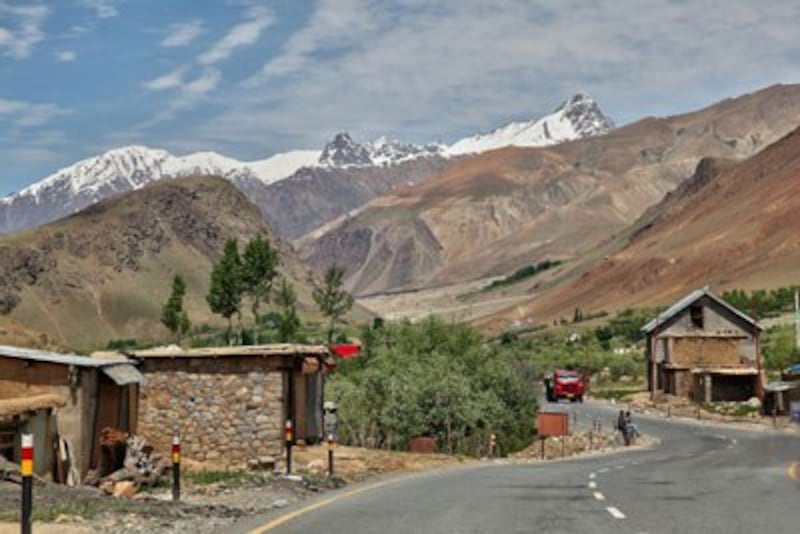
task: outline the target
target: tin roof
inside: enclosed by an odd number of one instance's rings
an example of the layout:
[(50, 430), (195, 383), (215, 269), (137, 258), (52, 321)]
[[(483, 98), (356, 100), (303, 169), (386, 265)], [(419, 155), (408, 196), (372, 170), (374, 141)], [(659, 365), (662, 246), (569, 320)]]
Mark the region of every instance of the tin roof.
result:
[[(330, 353), (327, 347), (320, 345), (290, 344), (267, 344), (265, 345), (213, 347), (186, 349), (174, 345), (166, 347), (144, 350), (131, 351), (124, 353), (131, 357), (140, 359), (159, 358), (209, 358), (232, 357), (265, 357), (288, 356), (320, 356), (327, 357)], [(94, 355), (99, 358), (103, 353)]]
[(657, 326), (662, 325), (676, 316), (681, 312), (703, 297), (707, 297), (743, 320), (762, 331), (764, 327), (748, 315), (734, 307), (711, 292), (708, 286), (705, 287), (694, 291), (678, 301), (642, 327), (642, 332), (648, 334), (655, 330)]
[(117, 385), (124, 385), (144, 382), (144, 378), (128, 359), (119, 354), (112, 358), (100, 359), (82, 355), (70, 354), (61, 354), (47, 351), (7, 346), (0, 346), (0, 358), (5, 357), (30, 361), (99, 369), (113, 380)]
[(72, 365), (80, 367), (102, 367), (116, 362), (105, 361), (92, 358), (84, 355), (70, 354), (64, 354), (40, 350), (0, 345), (0, 357), (7, 357), (26, 360), (67, 365)]

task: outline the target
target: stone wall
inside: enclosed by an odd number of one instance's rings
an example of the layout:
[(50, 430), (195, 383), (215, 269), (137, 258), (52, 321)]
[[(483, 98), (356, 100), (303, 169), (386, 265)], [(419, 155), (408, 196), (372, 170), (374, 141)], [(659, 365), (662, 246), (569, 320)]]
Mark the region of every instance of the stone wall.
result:
[(167, 454), (170, 449), (173, 429), (179, 429), (182, 436), (182, 457), (187, 461), (205, 462), (210, 466), (236, 468), (245, 466), (248, 461), (269, 456), (279, 460), (282, 448), (283, 402), (283, 375), (269, 359), (244, 357), (240, 358), (196, 358), (146, 359), (140, 367), (148, 382), (141, 387), (139, 401), (138, 433), (143, 436), (160, 452)]

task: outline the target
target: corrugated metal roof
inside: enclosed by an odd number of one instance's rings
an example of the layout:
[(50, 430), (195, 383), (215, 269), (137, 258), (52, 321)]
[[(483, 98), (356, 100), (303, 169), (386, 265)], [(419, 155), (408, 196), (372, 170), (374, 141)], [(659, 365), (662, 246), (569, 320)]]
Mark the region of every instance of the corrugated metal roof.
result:
[(645, 333), (649, 334), (658, 326), (663, 324), (677, 315), (702, 297), (706, 296), (721, 306), (725, 308), (743, 320), (751, 324), (760, 330), (763, 330), (763, 326), (758, 323), (751, 317), (731, 305), (711, 292), (709, 288), (704, 288), (695, 290), (677, 302), (661, 313), (654, 319), (643, 326), (641, 330)]
[(144, 376), (131, 364), (116, 364), (102, 367), (102, 371), (114, 381), (118, 385), (122, 386), (137, 383), (143, 383), (146, 381)]
[(5, 357), (38, 362), (55, 363), (63, 365), (73, 365), (77, 367), (105, 367), (109, 365), (116, 365), (129, 362), (129, 360), (120, 354), (118, 358), (103, 360), (77, 354), (60, 354), (55, 352), (17, 347), (11, 347), (4, 345), (0, 345), (0, 358)]
[(800, 387), (800, 382), (794, 381), (775, 381), (777, 382), (772, 382), (765, 385), (764, 390), (772, 392), (779, 392), (786, 391)]
[(100, 367), (114, 363), (112, 362), (95, 359), (88, 356), (73, 354), (63, 354), (46, 351), (0, 345), (0, 357), (8, 357), (26, 360), (77, 366), (82, 367)]

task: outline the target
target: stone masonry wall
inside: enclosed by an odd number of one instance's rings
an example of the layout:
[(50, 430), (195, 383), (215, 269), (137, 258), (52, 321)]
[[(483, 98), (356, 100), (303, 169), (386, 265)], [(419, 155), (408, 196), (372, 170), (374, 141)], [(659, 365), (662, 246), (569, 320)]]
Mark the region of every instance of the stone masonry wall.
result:
[(182, 456), (185, 461), (204, 462), (211, 466), (231, 468), (244, 467), (248, 461), (270, 456), (279, 461), (282, 445), (283, 406), (283, 377), (281, 372), (272, 368), (269, 360), (258, 358), (177, 358), (145, 360), (140, 368), (147, 378), (147, 383), (140, 388), (137, 434), (144, 436), (160, 453), (169, 454), (173, 429), (179, 429), (182, 437)]

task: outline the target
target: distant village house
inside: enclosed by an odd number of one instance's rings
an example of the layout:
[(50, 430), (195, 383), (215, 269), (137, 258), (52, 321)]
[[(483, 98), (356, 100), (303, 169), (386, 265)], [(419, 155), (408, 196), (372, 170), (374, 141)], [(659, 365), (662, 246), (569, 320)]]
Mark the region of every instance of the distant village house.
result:
[(707, 287), (692, 292), (642, 327), (647, 339), (648, 388), (654, 394), (664, 393), (689, 398), (698, 402), (745, 401), (755, 396), (761, 396), (763, 382), (759, 338), (764, 328), (752, 318), (715, 295)]

